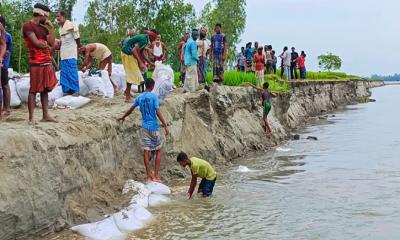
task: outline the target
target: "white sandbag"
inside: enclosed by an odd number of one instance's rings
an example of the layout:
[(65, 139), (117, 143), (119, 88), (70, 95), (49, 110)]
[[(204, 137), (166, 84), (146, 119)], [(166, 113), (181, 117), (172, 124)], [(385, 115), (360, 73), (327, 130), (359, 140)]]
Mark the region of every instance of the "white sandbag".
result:
[(129, 206), (135, 208), (134, 214), (134, 218), (135, 218), (145, 223), (149, 222), (152, 218), (152, 214), (145, 208), (137, 204), (133, 204)]
[(55, 105), (58, 107), (64, 107), (68, 108), (75, 109), (79, 108), (89, 103), (90, 101), (90, 99), (82, 96), (79, 96), (77, 97), (69, 95), (70, 96), (65, 96), (56, 100), (55, 101)]
[(124, 233), (129, 233), (140, 229), (144, 227), (147, 222), (151, 219), (152, 215), (149, 211), (141, 206), (137, 205), (134, 205), (124, 209), (117, 213), (113, 214), (114, 221), (119, 230)]
[(126, 76), (124, 68), (122, 64), (117, 64), (113, 63), (112, 68), (112, 72), (111, 79), (117, 87), (118, 90), (123, 91), (126, 89)]
[(28, 78), (22, 78), (15, 81), (16, 85), (16, 89), (19, 97), (23, 103), (27, 103), (28, 101), (29, 92), (30, 86), (30, 79)]
[(8, 68), (8, 76), (10, 79), (14, 78), (15, 74), (13, 68)]
[(126, 234), (121, 232), (118, 228), (114, 221), (113, 217), (109, 217), (101, 221), (94, 223), (85, 224), (72, 227), (71, 230), (77, 232), (91, 240), (121, 240), (125, 239), (126, 235)]
[(159, 62), (156, 62), (156, 66), (152, 76), (153, 80), (154, 78), (155, 84), (153, 91), (151, 91), (157, 95), (160, 102), (164, 101), (164, 100), (172, 89), (173, 89), (174, 75), (173, 69), (169, 66), (163, 64)]
[(21, 100), (17, 93), (16, 88), (16, 84), (14, 80), (9, 80), (10, 94), (11, 98), (10, 99), (10, 106), (13, 107), (17, 107), (21, 105)]
[(105, 97), (109, 98), (113, 98), (114, 96), (114, 89), (109, 76), (107, 71), (105, 70), (101, 70), (100, 72), (101, 78), (103, 82), (105, 89)]
[(98, 75), (95, 75), (91, 76), (83, 77), (83, 81), (89, 89), (89, 94), (95, 95), (98, 96), (105, 96), (106, 94), (106, 90), (103, 82), (101, 78), (102, 77), (96, 76)]
[(169, 187), (161, 183), (157, 182), (151, 182), (145, 185), (146, 189), (147, 189), (153, 194), (157, 194), (166, 195), (171, 194), (171, 191)]
[[(62, 88), (61, 86), (56, 86), (52, 91), (48, 93), (48, 107), (50, 108), (54, 107), (55, 103), (56, 100), (63, 97), (63, 93)], [(37, 107), (41, 107), (41, 101), (40, 94), (37, 94), (36, 97), (36, 105)]]
[(152, 207), (153, 207), (168, 203), (170, 200), (167, 196), (159, 194), (150, 194), (149, 199), (149, 206)]
[(82, 96), (87, 96), (89, 94), (89, 90), (88, 86), (84, 83), (83, 78), (84, 73), (81, 71), (78, 72), (79, 82), (79, 86), (80, 92), (78, 93)]
[(151, 192), (146, 188), (144, 184), (130, 179), (125, 183), (122, 193), (125, 194), (130, 193), (128, 192), (132, 191), (136, 193), (131, 199), (130, 203), (132, 204), (136, 204), (146, 208), (148, 207), (148, 196), (149, 196)]

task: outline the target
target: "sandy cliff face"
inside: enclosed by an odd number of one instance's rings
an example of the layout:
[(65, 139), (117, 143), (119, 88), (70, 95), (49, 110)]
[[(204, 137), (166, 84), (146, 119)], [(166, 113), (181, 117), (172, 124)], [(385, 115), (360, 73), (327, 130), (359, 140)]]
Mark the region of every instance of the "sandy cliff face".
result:
[[(111, 213), (129, 199), (120, 196), (122, 184), (128, 178), (143, 180), (144, 170), (139, 142), (140, 116), (138, 111), (123, 124), (118, 124), (114, 119), (130, 106), (122, 103), (122, 96), (109, 101), (96, 99), (90, 105), (78, 110), (55, 110), (51, 113), (58, 115), (59, 124), (39, 124), (35, 126), (28, 126), (25, 120), (27, 114), (25, 109), (13, 111), (13, 117), (0, 125), (0, 223), (0, 239), (30, 239), (38, 237), (64, 225), (64, 219), (69, 225), (94, 220), (102, 214)], [(182, 150), (191, 155), (201, 156), (217, 164), (222, 164), (253, 151), (267, 149), (288, 138), (292, 129), (304, 124), (308, 118), (334, 109), (339, 105), (355, 102), (361, 97), (369, 96), (368, 87), (378, 86), (380, 83), (355, 82), (307, 83), (293, 83), (292, 92), (278, 96), (273, 102), (273, 110), (270, 116), (270, 123), (275, 135), (274, 139), (268, 141), (262, 130), (260, 98), (251, 88), (213, 87), (210, 93), (205, 90), (190, 94), (175, 93), (168, 97), (161, 109), (170, 127), (171, 134), (165, 141), (162, 177), (167, 180), (183, 174), (175, 161), (176, 154)]]

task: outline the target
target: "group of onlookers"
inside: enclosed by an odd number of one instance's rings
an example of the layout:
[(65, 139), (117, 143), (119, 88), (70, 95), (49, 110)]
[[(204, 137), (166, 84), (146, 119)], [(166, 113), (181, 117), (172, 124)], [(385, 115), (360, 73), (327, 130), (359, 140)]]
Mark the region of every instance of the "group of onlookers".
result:
[(199, 83), (206, 83), (206, 74), (209, 61), (212, 61), (213, 75), (213, 81), (217, 83), (222, 83), (224, 79), (224, 74), (225, 62), (227, 58), (227, 52), (228, 48), (226, 35), (222, 31), (222, 27), (219, 23), (215, 25), (214, 32), (211, 37), (211, 40), (207, 39), (207, 30), (203, 27), (199, 29), (193, 29), (191, 35), (187, 33), (183, 35), (182, 40), (178, 45), (177, 53), (180, 57), (181, 64), (180, 69), (180, 79), (184, 85), (184, 90), (188, 92), (196, 90)]
[(306, 55), (303, 50), (300, 55), (296, 52), (294, 47), (291, 48), (291, 53), (288, 49), (288, 47), (284, 47), (282, 52), (277, 58), (277, 56), (271, 45), (259, 46), (258, 42), (254, 42), (254, 47), (252, 47), (252, 42), (248, 42), (245, 47), (241, 47), (241, 51), (236, 55), (237, 65), (237, 70), (243, 72), (255, 72), (255, 73), (260, 84), (265, 74), (276, 74), (277, 70), (278, 57), (281, 59), (281, 78), (285, 77), (286, 80), (293, 79), (299, 79), (298, 70), (300, 71), (300, 79), (306, 79), (306, 74), (305, 61)]

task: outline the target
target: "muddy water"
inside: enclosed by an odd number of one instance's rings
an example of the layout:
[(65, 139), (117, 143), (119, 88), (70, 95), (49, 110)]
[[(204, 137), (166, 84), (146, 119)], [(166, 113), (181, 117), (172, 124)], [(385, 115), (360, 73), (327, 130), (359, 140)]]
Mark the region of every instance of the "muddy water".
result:
[(279, 149), (253, 159), (247, 159), (239, 164), (245, 164), (252, 172), (237, 173), (238, 165), (219, 173), (214, 196), (209, 199), (196, 198), (188, 201), (184, 198), (188, 182), (179, 182), (174, 189), (173, 201), (168, 205), (151, 209), (157, 218), (146, 228), (131, 235), (128, 239), (308, 239), (400, 239), (400, 86), (388, 86), (373, 90), (373, 97), (378, 101), (374, 103), (350, 106), (325, 120), (320, 120), (314, 126), (307, 128), (302, 134), (303, 138), (310, 135), (319, 137), (317, 142), (304, 139), (287, 143)]

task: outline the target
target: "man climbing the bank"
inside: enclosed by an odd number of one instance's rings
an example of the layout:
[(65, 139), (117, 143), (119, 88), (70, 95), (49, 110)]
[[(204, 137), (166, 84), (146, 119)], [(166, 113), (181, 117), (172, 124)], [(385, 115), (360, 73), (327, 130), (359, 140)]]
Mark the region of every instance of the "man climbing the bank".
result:
[(54, 33), (54, 26), (48, 19), (50, 12), (49, 7), (39, 3), (34, 5), (33, 12), (33, 17), (30, 21), (23, 23), (23, 33), (24, 41), (29, 50), (30, 83), (30, 86), (28, 99), (29, 123), (33, 124), (34, 111), (36, 103), (36, 94), (40, 93), (41, 104), (43, 113), (42, 122), (58, 122), (48, 114), (48, 94), (58, 83), (55, 74), (51, 65), (52, 61), (51, 53), (51, 49), (54, 45), (55, 40)]
[[(136, 107), (139, 107), (142, 117), (141, 140), (141, 146), (144, 152), (144, 162), (146, 170), (147, 180), (150, 181), (156, 181), (160, 182), (160, 178), (159, 173), (162, 154), (162, 140), (159, 131), (159, 124), (157, 118), (160, 120), (163, 125), (165, 132), (166, 137), (169, 133), (169, 129), (159, 108), (159, 103), (158, 98), (152, 91), (154, 88), (155, 83), (153, 79), (149, 78), (145, 80), (146, 91), (136, 98), (133, 104), (129, 110), (121, 117), (116, 120), (122, 122), (134, 111)], [(154, 176), (151, 172), (150, 167), (150, 151), (156, 151), (155, 165)]]
[(150, 41), (153, 41), (157, 38), (158, 34), (155, 30), (150, 31), (145, 28), (143, 28), (140, 34), (138, 34), (126, 41), (122, 48), (121, 53), (121, 57), (124, 68), (126, 75), (127, 86), (125, 92), (125, 102), (131, 102), (132, 98), (131, 93), (131, 88), (132, 84), (140, 86), (144, 80), (142, 72), (147, 72), (146, 63), (153, 64), (148, 58), (144, 52), (146, 47), (150, 44)]
[(61, 41), (61, 46), (60, 50), (61, 62), (60, 83), (62, 87), (63, 95), (71, 95), (78, 96), (80, 91), (79, 86), (78, 63), (78, 48), (81, 48), (79, 30), (76, 24), (68, 20), (65, 11), (61, 10), (58, 10), (56, 16), (57, 21), (60, 26), (59, 30)]
[(251, 86), (255, 89), (260, 93), (262, 98), (263, 114), (263, 118), (264, 130), (268, 138), (272, 136), (272, 131), (268, 122), (268, 115), (272, 107), (272, 104), (271, 99), (274, 97), (276, 97), (276, 95), (270, 92), (269, 89), (269, 84), (270, 83), (266, 82), (263, 84), (263, 88), (259, 88), (253, 85)]
[(217, 177), (217, 173), (213, 168), (210, 163), (202, 159), (194, 157), (189, 158), (186, 153), (182, 152), (177, 156), (178, 163), (183, 167), (189, 166), (192, 176), (190, 186), (188, 192), (188, 198), (191, 199), (196, 187), (197, 183), (197, 177), (202, 179), (198, 188), (198, 193), (202, 193), (202, 197), (209, 197), (212, 195), (215, 184)]

